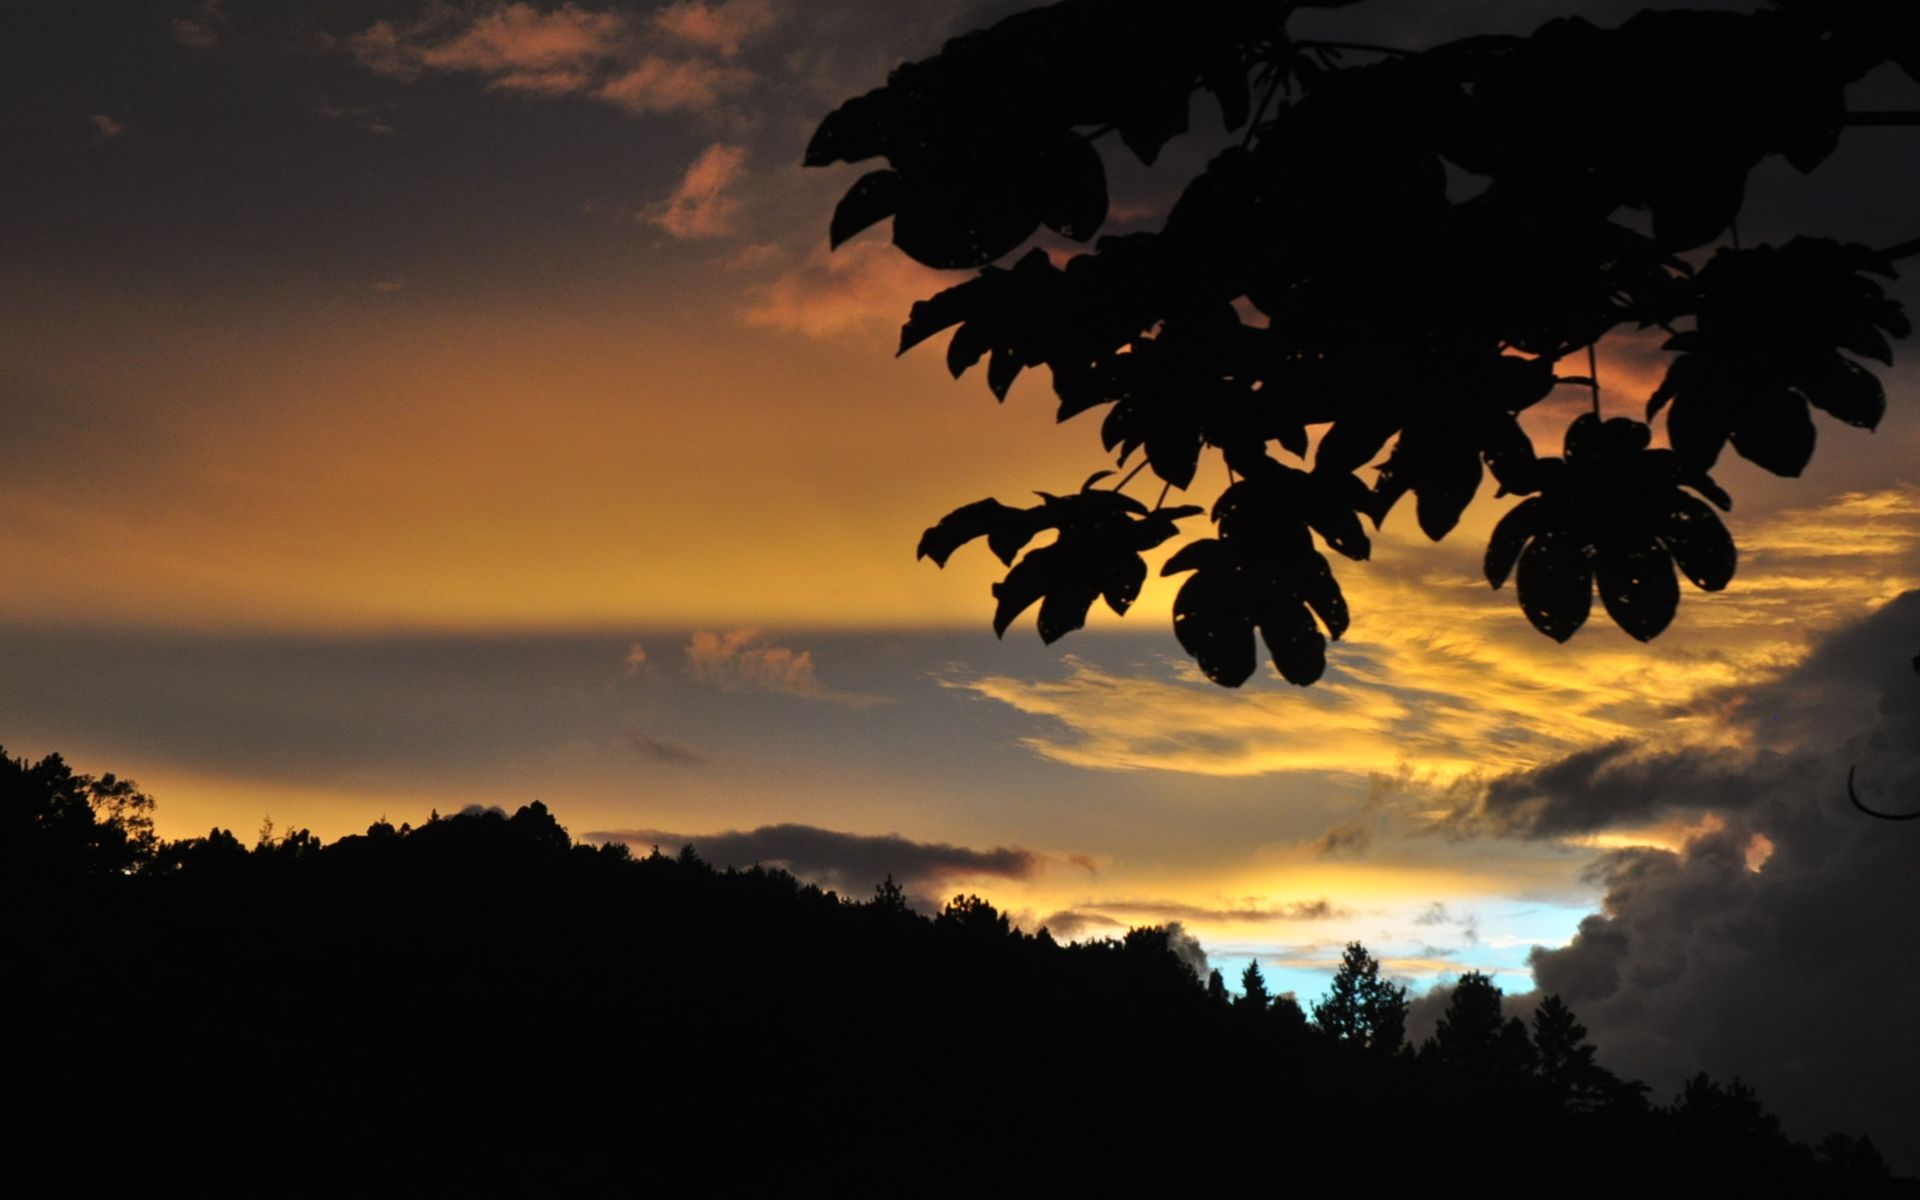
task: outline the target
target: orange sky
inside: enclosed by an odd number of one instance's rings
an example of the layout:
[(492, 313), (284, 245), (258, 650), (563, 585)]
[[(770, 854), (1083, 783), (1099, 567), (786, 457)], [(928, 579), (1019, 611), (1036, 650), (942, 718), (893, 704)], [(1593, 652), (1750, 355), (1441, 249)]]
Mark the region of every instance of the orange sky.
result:
[[(996, 407), (979, 379), (948, 380), (937, 345), (892, 358), (897, 321), (941, 280), (892, 252), (883, 227), (828, 256), (826, 215), (852, 173), (802, 172), (799, 149), (819, 114), (977, 15), (959, 2), (900, 16), (733, 1), (606, 20), (571, 5), (345, 6), (318, 22), (218, 5), (150, 16), (119, 65), (35, 74), (0, 266), (0, 434), (12, 449), (0, 492), (0, 600), (14, 682), (0, 685), (0, 736), (13, 754), (65, 750), (81, 769), (129, 772), (160, 795), (165, 832), (306, 825), (331, 836), (388, 817), (545, 797), (574, 830), (649, 828), (694, 834), (779, 821), (1039, 852), (1050, 865), (1027, 879), (948, 877), (1030, 917), (1097, 909), (1130, 920), (1177, 902), (1209, 945), (1320, 962), (1348, 936), (1377, 940), (1412, 974), (1520, 963), (1529, 937), (1564, 939), (1598, 887), (1580, 879), (1593, 842), (1451, 845), (1410, 832), (1456, 788), (1617, 740), (1721, 747), (1747, 736), (1695, 701), (1789, 667), (1814, 640), (1920, 584), (1920, 390), (1911, 366), (1890, 374), (1890, 417), (1871, 435), (1822, 419), (1815, 465), (1796, 482), (1729, 465), (1742, 568), (1723, 596), (1686, 591), (1675, 626), (1647, 649), (1597, 619), (1565, 648), (1548, 642), (1478, 576), (1480, 548), (1504, 504), (1484, 495), (1449, 543), (1433, 547), (1397, 512), (1368, 564), (1338, 564), (1356, 619), (1329, 679), (1305, 694), (1264, 676), (1235, 693), (1201, 682), (1169, 636), (1170, 583), (1154, 581), (1118, 640), (1091, 632), (1043, 650), (1026, 619), (998, 645), (987, 628), (994, 562), (973, 546), (943, 572), (912, 558), (919, 531), (959, 503), (1071, 487), (1100, 466), (1094, 416), (1056, 427), (1042, 372)], [(497, 667), (477, 648), (430, 680), (406, 674), (407, 655), (455, 633), (484, 639), (606, 637), (577, 667)], [(1441, 957), (1410, 922), (1435, 902), (1464, 913), (1524, 900), (1558, 905), (1552, 929), (1517, 921)], [(1645, 341), (1622, 340), (1601, 366), (1620, 413), (1648, 386)], [(1809, 185), (1778, 172), (1755, 178), (1755, 227), (1802, 213)], [(1393, 827), (1367, 862), (1327, 858), (1322, 839), (1372, 812)], [(1320, 899), (1345, 915), (1263, 922), (1204, 914)], [(771, 631), (704, 675), (689, 648), (750, 627)], [(1846, 146), (1835, 174), (1877, 170), (1878, 142)], [(1860, 236), (1888, 240), (1884, 205), (1863, 193)], [(1625, 829), (1613, 843), (1671, 844), (1672, 829)], [(1125, 177), (1143, 214), (1168, 193)], [(766, 675), (773, 649), (807, 672)], [(120, 669), (144, 682), (108, 703)], [(627, 645), (646, 647), (645, 670), (626, 671)]]

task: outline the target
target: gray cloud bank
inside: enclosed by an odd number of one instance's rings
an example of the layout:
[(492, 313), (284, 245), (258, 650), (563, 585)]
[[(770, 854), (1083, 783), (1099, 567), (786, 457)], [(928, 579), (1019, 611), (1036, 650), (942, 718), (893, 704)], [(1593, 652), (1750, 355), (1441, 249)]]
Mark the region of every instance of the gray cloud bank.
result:
[(865, 835), (833, 831), (803, 824), (787, 823), (699, 836), (648, 829), (588, 832), (582, 836), (589, 841), (622, 842), (642, 851), (658, 846), (669, 851), (690, 843), (702, 858), (721, 867), (778, 866), (801, 878), (858, 896), (890, 875), (901, 887), (922, 900), (939, 898), (939, 889), (953, 878), (980, 876), (1020, 879), (1031, 877), (1042, 866), (1042, 856), (1023, 849), (1004, 847), (980, 850), (943, 843), (916, 842), (896, 834)]
[(1487, 813), (1504, 831), (1541, 835), (1696, 809), (1716, 814), (1722, 823), (1674, 852), (1640, 848), (1612, 852), (1595, 869), (1607, 888), (1603, 911), (1585, 919), (1568, 947), (1535, 950), (1530, 959), (1540, 991), (1560, 994), (1586, 1024), (1611, 1069), (1647, 1080), (1663, 1099), (1692, 1071), (1744, 1077), (1801, 1139), (1835, 1130), (1869, 1133), (1900, 1171), (1920, 1169), (1920, 827), (1871, 819), (1851, 808), (1844, 791), (1848, 769), (1857, 765), (1863, 800), (1905, 812), (1920, 801), (1920, 678), (1910, 660), (1920, 645), (1920, 593), (1909, 592), (1863, 621), (1828, 638), (1799, 666), (1760, 686), (1709, 698), (1756, 747), (1747, 756), (1683, 751), (1626, 761), (1627, 748), (1611, 747), (1530, 773), (1523, 800), (1489, 800)]

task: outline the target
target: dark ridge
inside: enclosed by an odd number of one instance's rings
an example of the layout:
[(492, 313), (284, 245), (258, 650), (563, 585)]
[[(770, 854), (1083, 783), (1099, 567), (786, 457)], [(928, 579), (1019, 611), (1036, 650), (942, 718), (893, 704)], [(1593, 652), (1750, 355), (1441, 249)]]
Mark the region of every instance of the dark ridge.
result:
[(1574, 1014), (1549, 999), (1529, 1027), (1501, 1018), (1499, 990), (1479, 976), (1463, 981), (1436, 1036), (1418, 1050), (1402, 1045), (1405, 999), (1358, 944), (1313, 1020), (1250, 971), (1241, 999), (1194, 974), (1163, 927), (1076, 945), (1021, 931), (977, 896), (958, 897), (934, 917), (914, 912), (891, 881), (858, 902), (764, 869), (718, 871), (695, 856), (576, 844), (542, 804), (370, 829), (326, 845), (302, 830), (246, 847), (227, 830), (171, 843), (151, 837), (151, 801), (128, 782), (74, 774), (57, 756), (33, 764), (0, 756), (0, 855), (10, 899), (5, 951), (16, 1022), (6, 1074), (13, 1095), (15, 1171), (83, 1191), (179, 1189), (195, 1194), (630, 1194), (660, 1190), (943, 1193), (1244, 1184), (1323, 1166), (1382, 1189), (1464, 1170), (1614, 1189), (1657, 1178), (1677, 1187), (1774, 1183), (1794, 1194), (1920, 1194), (1920, 1183), (1893, 1179), (1868, 1141), (1836, 1135), (1815, 1150), (1788, 1141), (1748, 1088), (1700, 1077), (1667, 1106), (1598, 1067)]

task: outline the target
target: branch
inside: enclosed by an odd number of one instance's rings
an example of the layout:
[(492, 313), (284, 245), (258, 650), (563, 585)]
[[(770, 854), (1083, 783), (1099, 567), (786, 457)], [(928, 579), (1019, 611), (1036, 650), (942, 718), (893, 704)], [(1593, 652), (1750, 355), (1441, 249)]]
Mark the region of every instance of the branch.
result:
[(1920, 237), (1886, 248), (1880, 252), (1882, 256), (1890, 260), (1896, 260), (1920, 254)]
[(1862, 802), (1855, 791), (1854, 778), (1856, 768), (1850, 766), (1847, 784), (1847, 794), (1854, 806), (1862, 812), (1877, 819), (1895, 821), (1920, 819), (1920, 810), (1898, 814), (1879, 811), (1868, 807)]

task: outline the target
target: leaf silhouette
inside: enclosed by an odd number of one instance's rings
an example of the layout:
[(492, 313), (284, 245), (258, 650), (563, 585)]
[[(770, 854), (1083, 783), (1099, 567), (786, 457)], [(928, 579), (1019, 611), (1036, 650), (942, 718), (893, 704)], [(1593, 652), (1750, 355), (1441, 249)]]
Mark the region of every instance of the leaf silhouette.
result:
[(1903, 337), (1911, 331), (1904, 312), (1867, 273), (1890, 274), (1891, 266), (1873, 251), (1822, 239), (1797, 238), (1782, 246), (1719, 251), (1694, 281), (1697, 328), (1674, 335), (1665, 347), (1679, 353), (1647, 405), (1649, 419), (1671, 403), (1667, 426), (1675, 449), (1702, 467), (1711, 466), (1729, 441), (1738, 453), (1775, 474), (1795, 477), (1806, 467), (1816, 443), (1809, 404), (1857, 427), (1873, 429), (1884, 414), (1885, 398), (1879, 379), (1841, 351), (1890, 362), (1887, 334)]
[[(1527, 620), (1558, 641), (1572, 636), (1600, 604), (1634, 638), (1654, 638), (1676, 614), (1680, 576), (1709, 592), (1729, 585), (1738, 557), (1718, 515), (1731, 501), (1707, 474), (1726, 448), (1781, 476), (1802, 473), (1817, 445), (1813, 408), (1863, 430), (1879, 424), (1888, 400), (1875, 370), (1910, 326), (1878, 281), (1914, 244), (1880, 253), (1819, 238), (1699, 253), (1733, 227), (1755, 168), (1773, 158), (1815, 172), (1838, 145), (1848, 86), (1887, 62), (1913, 67), (1913, 23), (1868, 0), (1778, 0), (1756, 12), (1648, 12), (1608, 29), (1574, 17), (1550, 21), (1527, 36), (1469, 37), (1415, 53), (1346, 53), (1288, 32), (1295, 5), (1197, 5), (1177, 14), (1134, 0), (1062, 0), (956, 39), (828, 115), (807, 149), (807, 163), (885, 161), (854, 180), (829, 229), (836, 244), (891, 215), (895, 244), (919, 261), (978, 273), (913, 307), (901, 332), (901, 352), (950, 329), (945, 362), (956, 377), (977, 366), (999, 399), (1030, 369), (1046, 366), (1062, 422), (1097, 409), (1106, 462), (1186, 491), (1212, 487), (1217, 535), (1180, 550), (1176, 635), (1212, 679), (1243, 682), (1264, 650), (1286, 679), (1314, 679), (1348, 617), (1321, 549), (1364, 561), (1375, 551), (1363, 516), (1378, 527), (1403, 499), (1431, 540), (1452, 534), (1491, 473), (1500, 493), (1524, 498), (1492, 530), (1484, 568), (1493, 587), (1512, 579)], [(996, 629), (1036, 606), (1045, 639), (1079, 627), (1096, 598), (1125, 609), (1142, 586), (1141, 544), (1174, 536), (1164, 516), (1083, 491), (1026, 509), (969, 504), (927, 531), (920, 549), (939, 563), (978, 536), (1010, 567), (996, 592)], [(1557, 373), (1615, 330), (1662, 328), (1671, 360), (1646, 409), (1674, 449), (1653, 451), (1648, 425), (1580, 416), (1566, 428), (1563, 455), (1540, 459), (1532, 448), (1543, 397), (1578, 379)], [(1107, 167), (1123, 154), (1152, 165), (1186, 128), (1196, 92), (1237, 136), (1186, 181), (1159, 229), (1110, 234)], [(1069, 256), (1027, 245), (1042, 228), (1086, 245)]]
[(1539, 462), (1540, 493), (1513, 507), (1493, 529), (1485, 562), (1485, 577), (1498, 590), (1514, 570), (1520, 604), (1531, 625), (1554, 640), (1564, 642), (1587, 621), (1596, 584), (1607, 612), (1625, 632), (1643, 642), (1656, 636), (1668, 626), (1679, 604), (1675, 565), (1703, 590), (1720, 590), (1732, 579), (1736, 558), (1733, 542), (1715, 513), (1685, 487), (1724, 504), (1724, 492), (1673, 452), (1649, 449), (1650, 431), (1644, 424), (1621, 418), (1605, 421), (1585, 413), (1568, 428), (1564, 457)]

